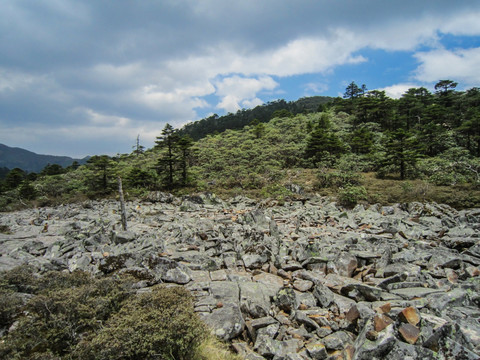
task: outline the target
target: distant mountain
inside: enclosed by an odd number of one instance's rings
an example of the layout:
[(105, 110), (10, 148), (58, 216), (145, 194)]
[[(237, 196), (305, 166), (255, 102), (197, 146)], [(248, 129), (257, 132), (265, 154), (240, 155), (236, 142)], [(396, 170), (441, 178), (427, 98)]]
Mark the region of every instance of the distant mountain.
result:
[(228, 129), (240, 129), (254, 121), (265, 123), (271, 120), (275, 113), (283, 110), (295, 115), (299, 113), (309, 113), (319, 111), (322, 106), (331, 102), (335, 98), (323, 96), (314, 96), (310, 97), (305, 97), (295, 101), (288, 102), (282, 99), (260, 105), (252, 109), (246, 109), (238, 110), (235, 114), (231, 113), (223, 116), (219, 116), (215, 114), (207, 118), (187, 124), (178, 132), (182, 135), (190, 135), (194, 140), (198, 140), (209, 134), (220, 133)]
[(70, 165), (75, 161), (83, 165), (88, 159), (88, 157), (81, 159), (76, 159), (65, 156), (42, 155), (20, 148), (7, 146), (3, 144), (0, 144), (0, 168), (6, 168), (10, 169), (19, 168), (28, 172), (40, 172), (47, 164), (57, 164), (66, 167)]

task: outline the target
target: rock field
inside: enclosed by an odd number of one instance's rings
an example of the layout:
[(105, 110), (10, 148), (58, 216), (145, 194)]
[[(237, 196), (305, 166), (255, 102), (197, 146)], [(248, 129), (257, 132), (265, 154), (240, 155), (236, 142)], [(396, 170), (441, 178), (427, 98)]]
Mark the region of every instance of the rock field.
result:
[(273, 201), (257, 202), (240, 196), (225, 202), (210, 194), (178, 198), (162, 193), (155, 193), (146, 201), (127, 202), (128, 232), (121, 229), (118, 203), (114, 201), (96, 201), (0, 214), (0, 224), (6, 233), (0, 233), (0, 270), (6, 270), (22, 264), (31, 264), (41, 271), (81, 269), (96, 274), (131, 273), (140, 280), (134, 286), (141, 292), (158, 283), (170, 283), (174, 286), (185, 286), (195, 296), (195, 310), (217, 336), (231, 343), (233, 348), (246, 359), (300, 360), (305, 359), (480, 359), (480, 208), (458, 211), (445, 205), (413, 203), (389, 206), (363, 205), (347, 210), (324, 198), (312, 197), (279, 205)]

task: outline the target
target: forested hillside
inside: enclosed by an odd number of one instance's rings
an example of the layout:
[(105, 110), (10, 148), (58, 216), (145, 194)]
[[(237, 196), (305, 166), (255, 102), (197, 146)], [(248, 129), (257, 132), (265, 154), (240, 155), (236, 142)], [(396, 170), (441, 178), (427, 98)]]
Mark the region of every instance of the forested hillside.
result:
[(302, 113), (309, 113), (319, 111), (323, 105), (332, 101), (331, 97), (318, 96), (302, 98), (296, 101), (288, 102), (284, 100), (279, 100), (258, 106), (252, 109), (243, 109), (234, 114), (230, 113), (224, 116), (219, 116), (215, 114), (207, 118), (188, 124), (178, 131), (183, 135), (188, 135), (195, 140), (199, 140), (207, 135), (224, 131), (228, 129), (240, 129), (247, 125), (254, 123), (266, 122), (275, 117), (285, 115), (294, 115)]
[[(294, 103), (278, 102), (218, 118), (216, 123), (207, 119), (187, 126), (179, 131), (168, 124), (158, 138), (155, 148), (146, 150), (138, 143), (132, 153), (111, 158), (105, 155), (92, 157), (85, 166), (67, 168), (47, 167), (38, 174), (23, 174), (18, 171), (10, 171), (2, 185), (0, 205), (3, 210), (15, 208), (19, 204), (47, 204), (115, 194), (118, 188), (117, 177), (121, 177), (127, 196), (140, 196), (152, 190), (165, 190), (182, 194), (205, 191), (229, 195), (247, 193), (251, 195), (284, 199), (304, 191), (334, 196), (348, 207), (362, 201), (386, 203), (417, 200), (421, 201), (430, 200), (447, 203), (457, 207), (480, 206), (480, 90), (475, 87), (462, 92), (456, 90), (457, 84), (449, 79), (437, 82), (434, 93), (424, 88), (411, 88), (399, 99), (391, 99), (382, 91), (367, 89), (352, 82), (347, 88), (343, 98), (336, 98), (321, 106), (307, 98)], [(297, 110), (285, 108), (272, 110), (279, 104), (295, 104)], [(198, 137), (209, 134), (195, 141), (192, 137)]]

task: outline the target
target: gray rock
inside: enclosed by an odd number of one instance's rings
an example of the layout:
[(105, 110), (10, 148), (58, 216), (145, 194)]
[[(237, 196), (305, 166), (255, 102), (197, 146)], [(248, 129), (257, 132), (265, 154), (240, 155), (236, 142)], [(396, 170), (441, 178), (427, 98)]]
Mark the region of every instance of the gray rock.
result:
[(238, 304), (226, 303), (220, 308), (214, 310), (208, 314), (202, 313), (201, 317), (205, 322), (209, 326), (212, 328), (215, 335), (223, 340), (227, 341), (240, 335), (245, 327), (245, 323)]
[(289, 313), (293, 310), (295, 310), (298, 306), (299, 305), (294, 291), (292, 288), (281, 288), (277, 293), (273, 299), (275, 305), (280, 309), (288, 313)]
[(242, 256), (242, 259), (246, 268), (251, 269), (257, 269), (261, 268), (263, 264), (264, 264), (268, 261), (268, 257), (266, 255), (250, 254), (246, 254)]
[(136, 234), (130, 231), (115, 231), (117, 232), (112, 232), (112, 241), (116, 244), (124, 244), (135, 240), (136, 238)]
[(263, 292), (264, 287), (260, 283), (246, 282), (241, 282), (238, 284), (240, 291), (240, 307), (243, 313), (250, 317), (255, 318), (265, 317), (268, 313), (270, 309), (270, 299), (268, 295)]
[(268, 335), (258, 335), (254, 346), (254, 350), (264, 357), (271, 358), (277, 355), (282, 353), (282, 345), (280, 341), (274, 339)]
[(370, 321), (363, 329), (355, 341), (355, 359), (358, 360), (385, 359), (396, 343), (397, 341), (395, 335), (394, 325), (392, 324), (388, 325), (384, 330), (379, 333), (376, 340), (370, 340), (366, 338), (369, 331), (373, 331), (373, 327)]
[(317, 284), (314, 288), (313, 293), (314, 296), (317, 300), (319, 305), (323, 308), (328, 308), (332, 303), (334, 300), (334, 295), (332, 291), (327, 287), (321, 284)]
[(344, 349), (346, 345), (352, 342), (352, 336), (348, 333), (344, 331), (339, 331), (334, 333), (333, 333), (323, 338), (322, 341), (326, 348), (330, 350), (340, 350)]
[(325, 346), (322, 342), (318, 340), (314, 340), (306, 344), (305, 347), (310, 357), (315, 360), (322, 360), (327, 358), (328, 354)]

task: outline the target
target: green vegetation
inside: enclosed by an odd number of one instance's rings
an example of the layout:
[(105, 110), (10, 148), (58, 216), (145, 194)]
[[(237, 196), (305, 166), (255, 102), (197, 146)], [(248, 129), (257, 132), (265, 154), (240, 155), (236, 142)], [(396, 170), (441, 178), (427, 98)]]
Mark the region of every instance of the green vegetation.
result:
[[(214, 340), (193, 310), (192, 296), (183, 287), (177, 286), (172, 287), (160, 286), (153, 287), (151, 291), (136, 295), (132, 289), (132, 285), (135, 279), (129, 277), (121, 278), (116, 277), (96, 278), (84, 272), (63, 273), (59, 272), (51, 272), (39, 277), (34, 275), (33, 269), (25, 266), (0, 274), (0, 328), (11, 328), (0, 343), (0, 359), (157, 359), (199, 359), (235, 359), (222, 345)], [(220, 357), (214, 357), (207, 354), (206, 349), (216, 354), (224, 354)]]
[[(337, 197), (340, 202), (350, 206), (362, 201), (387, 203), (393, 201), (429, 200), (443, 202), (456, 207), (480, 206), (480, 90), (476, 88), (457, 92), (455, 82), (443, 79), (437, 83), (434, 94), (423, 88), (410, 88), (399, 100), (391, 99), (382, 91), (374, 90), (368, 91), (365, 85), (359, 86), (353, 82), (347, 87), (344, 98), (306, 98), (289, 103), (282, 100), (221, 117), (215, 115), (178, 130), (167, 124), (158, 138), (154, 148), (145, 150), (137, 137), (132, 153), (113, 157), (102, 155), (92, 157), (86, 165), (64, 168), (50, 164), (37, 175), (13, 168), (0, 184), (0, 209), (9, 210), (33, 204), (38, 206), (115, 195), (117, 176), (122, 177), (126, 197), (140, 197), (150, 191), (163, 190), (182, 194), (206, 190), (227, 196), (242, 193), (252, 196), (271, 197), (283, 200), (295, 195), (283, 187), (293, 184), (301, 186), (304, 190)], [(412, 191), (405, 191), (409, 186), (413, 186)], [(400, 190), (392, 193), (391, 188)]]

